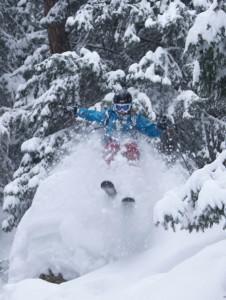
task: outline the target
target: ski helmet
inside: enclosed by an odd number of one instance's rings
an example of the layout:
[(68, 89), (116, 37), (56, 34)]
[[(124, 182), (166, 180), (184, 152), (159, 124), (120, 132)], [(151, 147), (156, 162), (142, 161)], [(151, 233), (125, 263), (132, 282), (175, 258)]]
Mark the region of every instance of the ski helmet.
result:
[(117, 113), (122, 114), (122, 115), (127, 114), (131, 111), (132, 105), (132, 98), (131, 94), (127, 91), (125, 90), (123, 90), (117, 93), (116, 93), (113, 99), (113, 108)]
[(132, 97), (130, 93), (126, 90), (122, 90), (120, 91), (114, 95), (113, 102), (115, 104), (131, 104), (132, 102)]

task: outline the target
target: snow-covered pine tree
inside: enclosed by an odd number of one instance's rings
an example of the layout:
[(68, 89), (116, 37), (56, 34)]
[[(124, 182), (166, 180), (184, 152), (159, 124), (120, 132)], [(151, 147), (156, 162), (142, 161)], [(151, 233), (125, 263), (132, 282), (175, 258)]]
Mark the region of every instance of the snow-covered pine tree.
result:
[(4, 73), (12, 72), (15, 68), (19, 67), (29, 54), (33, 53), (37, 46), (37, 42), (41, 44), (44, 42), (44, 36), (46, 36), (39, 23), (40, 18), (42, 13), (41, 6), (41, 1), (36, 1), (35, 5), (32, 1), (26, 0), (14, 1), (8, 0), (4, 0), (0, 2), (1, 14), (1, 27), (0, 31), (1, 45), (0, 54), (1, 52), (0, 60), (1, 58), (1, 67), (0, 76)]
[(40, 5), (41, 1), (36, 1), (36, 5), (31, 1), (19, 1), (3, 0), (0, 4), (0, 12), (1, 10), (0, 19), (1, 23), (0, 34), (0, 40), (1, 44), (0, 51), (0, 90), (1, 94), (0, 103), (1, 106), (12, 106), (14, 101), (14, 94), (17, 84), (15, 83), (16, 74), (14, 74), (15, 69), (21, 66), (28, 55), (32, 54), (37, 47), (37, 44), (43, 44), (45, 41), (46, 35), (38, 23), (38, 19), (40, 15)]
[[(144, 0), (130, 1), (96, 1), (89, 2), (81, 7), (79, 11), (73, 16), (68, 18), (66, 25), (72, 39), (76, 37), (75, 49), (84, 46), (88, 48), (96, 50), (102, 58), (107, 60), (113, 70), (122, 69), (127, 72), (131, 64), (138, 63), (144, 56), (144, 61), (147, 57), (146, 54), (150, 51), (155, 52), (158, 47), (164, 47), (170, 58), (163, 57), (161, 64), (164, 64), (164, 72), (159, 65), (153, 67), (157, 73), (162, 73), (167, 72), (171, 74), (171, 77), (175, 77), (174, 82), (177, 87), (181, 84), (177, 77), (182, 75), (178, 71), (179, 65), (177, 68), (166, 70), (168, 65), (171, 60), (179, 60), (184, 48), (186, 35), (194, 17), (188, 8), (180, 1), (172, 1), (170, 4)], [(161, 83), (170, 83), (167, 79)]]
[[(225, 138), (225, 125), (221, 121), (226, 115), (225, 71), (226, 65), (226, 39), (225, 35), (226, 29), (226, 15), (224, 10), (223, 1), (216, 1), (214, 0), (212, 4), (208, 1), (194, 1), (195, 7), (198, 13), (194, 22), (187, 35), (184, 53), (185, 62), (184, 67), (185, 74), (184, 79), (187, 83), (187, 87), (192, 89), (192, 91), (183, 91), (175, 100), (171, 109), (174, 113), (174, 117), (178, 126), (178, 130), (179, 141), (185, 154), (190, 158), (194, 160), (200, 168), (206, 163), (213, 161), (218, 153), (222, 150), (222, 143)], [(198, 95), (197, 97), (194, 92)]]
[[(0, 4), (1, 17), (0, 39), (1, 43), (0, 50), (0, 91), (1, 95), (0, 100), (0, 128), (1, 162), (1, 166), (0, 189), (2, 190), (5, 185), (12, 177), (13, 170), (17, 168), (21, 159), (21, 155), (18, 150), (23, 135), (27, 134), (22, 130), (20, 134), (21, 138), (18, 136), (11, 135), (11, 130), (14, 131), (18, 124), (15, 117), (15, 123), (11, 122), (11, 116), (16, 116), (15, 109), (10, 114), (10, 107), (12, 107), (15, 101), (15, 96), (18, 86), (26, 81), (30, 74), (32, 68), (31, 65), (34, 61), (34, 57), (40, 61), (46, 54), (45, 44), (47, 41), (47, 35), (39, 23), (40, 18), (42, 15), (42, 1), (35, 2), (27, 0), (14, 1), (8, 0), (3, 0)], [(2, 192), (0, 195), (0, 202), (2, 202)]]
[(155, 223), (158, 225), (162, 225), (166, 228), (171, 227), (174, 229), (178, 227), (189, 231), (196, 230), (204, 230), (214, 224), (219, 224), (222, 220), (226, 221), (226, 149), (217, 158), (215, 161), (194, 172), (186, 182), (185, 184), (175, 189), (168, 192), (155, 206)]
[(213, 116), (207, 113), (208, 101), (209, 100), (201, 98), (191, 90), (186, 90), (181, 92), (174, 100), (168, 111), (170, 115), (172, 115), (176, 123), (174, 139), (178, 144), (178, 151), (182, 153), (188, 163), (190, 170), (194, 170), (197, 167), (201, 168), (207, 163), (209, 163), (215, 159), (218, 153), (225, 149), (225, 133), (226, 125), (224, 121)]
[(210, 98), (212, 110), (218, 106), (218, 110), (224, 109), (225, 114), (225, 108), (219, 100), (223, 97), (226, 97), (225, 80), (226, 58), (226, 34), (225, 36), (226, 28), (226, 14), (224, 10), (224, 1), (214, 0), (208, 9), (198, 14), (193, 25), (189, 31), (186, 40), (185, 51), (194, 67), (193, 68), (192, 85), (200, 96), (204, 98)]
[[(26, 164), (24, 159), (21, 161), (23, 154), (19, 150), (23, 142), (32, 137), (37, 130), (35, 119), (40, 112), (41, 106), (36, 110), (32, 111), (33, 107), (31, 104), (26, 106), (25, 103), (19, 103), (22, 98), (25, 97), (24, 92), (27, 81), (29, 86), (35, 86), (34, 80), (31, 84), (30, 79), (36, 77), (35, 65), (41, 63), (48, 56), (48, 39), (47, 32), (42, 22), (44, 15), (44, 6), (42, 1), (19, 0), (17, 1), (3, 0), (1, 3), (1, 24), (0, 35), (1, 45), (0, 50), (1, 54), (0, 59), (1, 70), (0, 77), (0, 89), (1, 93), (0, 104), (2, 106), (0, 112), (0, 131), (1, 159), (0, 200), (2, 203), (3, 188), (12, 178), (12, 173), (21, 165), (28, 165), (28, 154)], [(25, 200), (24, 208), (18, 211), (17, 216), (21, 216), (29, 205)], [(40, 163), (36, 152), (33, 162)], [(61, 144), (57, 136), (55, 144)], [(14, 106), (12, 110), (4, 106)], [(54, 144), (53, 137), (49, 143)], [(23, 193), (27, 194), (24, 187)], [(32, 199), (31, 192), (29, 198)]]
[(73, 106), (76, 102), (80, 102), (80, 89), (84, 74), (93, 79), (92, 86), (97, 85), (105, 67), (97, 53), (82, 49), (79, 55), (74, 52), (67, 52), (60, 54), (55, 54), (38, 64), (33, 65), (33, 74), (24, 85), (21, 85), (17, 91), (16, 100), (13, 111), (8, 112), (2, 115), (0, 121), (5, 121), (4, 125), (7, 131), (10, 132), (11, 138), (17, 139), (17, 147), (22, 144), (21, 149), (23, 156), (18, 169), (14, 174), (13, 181), (6, 186), (4, 193), (4, 203), (3, 208), (9, 215), (7, 219), (3, 223), (3, 230), (8, 231), (15, 227), (31, 204), (35, 193), (41, 179), (46, 176), (49, 170), (69, 148), (69, 143), (73, 136), (73, 128), (70, 128), (74, 121), (74, 117), (70, 116), (65, 108), (68, 106)]
[[(15, 27), (11, 28), (12, 39), (6, 40), (8, 46), (7, 57), (4, 62), (5, 70), (0, 81), (8, 102), (11, 98), (12, 109), (2, 108), (0, 116), (1, 134), (1, 174), (5, 174), (0, 179), (1, 194), (4, 186), (9, 182), (13, 172), (18, 168), (14, 175), (11, 184), (5, 189), (4, 210), (9, 213), (9, 218), (4, 223), (3, 228), (7, 231), (16, 226), (26, 210), (30, 205), (39, 182), (59, 156), (66, 148), (67, 142), (72, 136), (71, 130), (63, 130), (74, 122), (64, 110), (67, 105), (71, 105), (78, 101), (88, 98), (90, 104), (95, 102), (100, 97), (95, 97), (101, 89), (101, 80), (105, 67), (102, 63), (97, 53), (82, 49), (79, 55), (73, 52), (49, 57), (47, 33), (45, 27), (57, 26), (58, 22), (64, 21), (66, 16), (65, 12), (67, 6), (61, 1), (57, 2), (44, 18), (44, 7), (42, 1), (28, 1), (23, 0), (13, 4), (6, 0), (3, 18), (13, 17), (9, 14), (15, 10)], [(85, 83), (90, 83), (96, 92), (84, 88)], [(2, 36), (7, 36), (4, 31)], [(63, 4), (65, 10), (61, 10)], [(7, 25), (4, 30), (8, 29)]]

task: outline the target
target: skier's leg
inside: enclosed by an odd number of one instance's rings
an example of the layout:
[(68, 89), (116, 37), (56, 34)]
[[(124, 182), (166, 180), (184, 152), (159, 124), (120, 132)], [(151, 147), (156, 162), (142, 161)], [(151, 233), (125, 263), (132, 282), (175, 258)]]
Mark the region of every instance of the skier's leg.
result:
[(134, 161), (139, 160), (140, 156), (140, 152), (136, 143), (132, 142), (133, 143), (128, 143), (124, 145), (125, 150), (122, 153), (122, 155), (126, 157), (129, 161)]
[(109, 164), (113, 161), (116, 155), (120, 149), (120, 145), (118, 143), (111, 141), (105, 145), (104, 150), (104, 160)]

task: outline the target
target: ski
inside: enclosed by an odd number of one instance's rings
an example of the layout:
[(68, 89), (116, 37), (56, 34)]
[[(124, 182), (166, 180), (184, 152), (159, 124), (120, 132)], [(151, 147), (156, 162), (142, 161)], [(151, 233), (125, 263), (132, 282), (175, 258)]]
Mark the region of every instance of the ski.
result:
[(126, 197), (121, 200), (121, 201), (124, 205), (129, 206), (135, 204), (135, 199), (131, 197)]
[(107, 195), (111, 197), (115, 197), (117, 195), (117, 191), (114, 185), (111, 181), (106, 181), (108, 180), (104, 181), (101, 184), (101, 189), (104, 190)]
[[(101, 183), (101, 188), (109, 197), (113, 198), (117, 195), (117, 191), (114, 185), (111, 181), (106, 180)], [(127, 206), (131, 206), (135, 203), (135, 199), (132, 197), (124, 197), (121, 201), (123, 205)]]

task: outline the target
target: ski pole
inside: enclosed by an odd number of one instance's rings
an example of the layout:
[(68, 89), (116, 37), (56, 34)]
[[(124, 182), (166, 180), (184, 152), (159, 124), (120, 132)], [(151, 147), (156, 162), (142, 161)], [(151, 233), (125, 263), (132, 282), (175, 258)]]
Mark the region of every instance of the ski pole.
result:
[(226, 127), (226, 122), (223, 121), (218, 119), (215, 117), (214, 117), (206, 112), (206, 111), (202, 109), (203, 110), (199, 110), (210, 119), (214, 121), (222, 126)]
[(179, 153), (182, 159), (189, 174), (189, 175), (193, 175), (192, 174), (191, 170), (190, 170), (187, 162), (183, 155), (180, 147), (178, 143), (178, 147)]
[(183, 156), (179, 141), (179, 136), (175, 129), (173, 131), (176, 137), (177, 147), (179, 153), (182, 159), (187, 170), (190, 176), (192, 173), (186, 160), (184, 157), (184, 154)]

